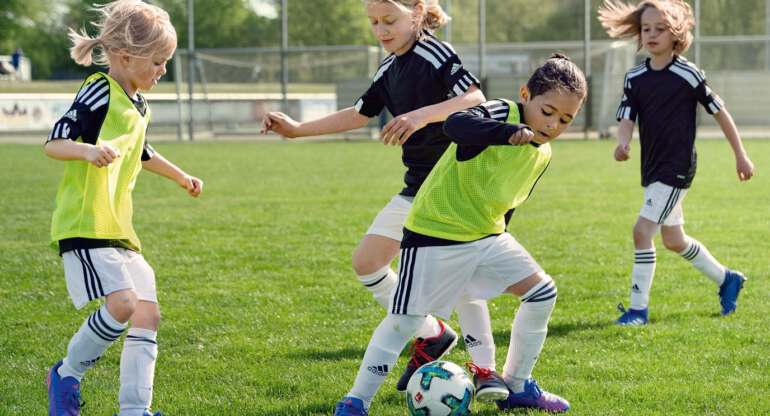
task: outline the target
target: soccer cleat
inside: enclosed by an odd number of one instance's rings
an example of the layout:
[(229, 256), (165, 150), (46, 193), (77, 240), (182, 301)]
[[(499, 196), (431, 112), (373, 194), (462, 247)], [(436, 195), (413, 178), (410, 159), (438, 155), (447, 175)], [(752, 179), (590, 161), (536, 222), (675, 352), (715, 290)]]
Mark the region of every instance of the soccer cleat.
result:
[(335, 409), (334, 416), (368, 416), (368, 412), (364, 406), (363, 401), (357, 398), (349, 396), (346, 396), (336, 404)]
[(507, 399), (509, 391), (507, 386), (500, 375), (496, 372), (487, 368), (482, 368), (472, 363), (465, 364), (473, 375), (473, 380), (475, 388), (475, 398), (479, 401), (486, 402), (490, 402)]
[(72, 377), (61, 378), (58, 373), (58, 369), (62, 366), (62, 361), (58, 361), (49, 371), (46, 379), (46, 383), (48, 388), (49, 406), (49, 416), (79, 416), (82, 405), (80, 394), (80, 382), (76, 379)]
[(744, 283), (747, 279), (742, 273), (726, 269), (725, 275), (725, 279), (719, 290), (720, 303), (722, 308), (721, 313), (722, 316), (727, 316), (735, 312), (737, 305), (737, 299), (741, 290), (742, 290)]
[(414, 342), (412, 349), (412, 355), (407, 367), (397, 383), (396, 388), (399, 391), (405, 391), (410, 378), (419, 367), (429, 362), (436, 361), (453, 348), (457, 342), (457, 335), (453, 329), (445, 325), (443, 321), (437, 320), (441, 329), (438, 335), (428, 338), (417, 338)]
[(617, 307), (622, 314), (615, 322), (617, 324), (623, 326), (642, 326), (648, 324), (648, 307), (641, 310), (631, 309), (626, 310), (621, 302)]
[(511, 391), (506, 399), (497, 401), (496, 403), (499, 410), (504, 411), (523, 408), (536, 408), (551, 413), (562, 413), (568, 411), (570, 407), (569, 402), (557, 395), (541, 390), (534, 379), (531, 378), (525, 381), (524, 387), (524, 391), (520, 393), (515, 393)]

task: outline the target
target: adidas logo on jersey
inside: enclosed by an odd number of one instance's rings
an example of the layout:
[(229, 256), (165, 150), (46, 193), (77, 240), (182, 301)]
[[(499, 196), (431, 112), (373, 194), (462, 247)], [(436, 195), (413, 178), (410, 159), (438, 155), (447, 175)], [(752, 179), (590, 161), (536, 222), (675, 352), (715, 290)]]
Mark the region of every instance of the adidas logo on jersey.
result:
[(467, 334), (464, 340), (465, 343), (467, 348), (470, 348), (479, 346), (483, 343), (481, 341), (476, 339), (472, 336)]
[(378, 365), (374, 366), (370, 366), (366, 369), (376, 375), (383, 377), (386, 377), (388, 373), (388, 365)]
[(461, 65), (457, 63), (453, 64), (451, 69), (450, 74), (453, 75), (461, 68)]
[(77, 121), (77, 113), (74, 109), (69, 111), (61, 118), (67, 118), (75, 122)]

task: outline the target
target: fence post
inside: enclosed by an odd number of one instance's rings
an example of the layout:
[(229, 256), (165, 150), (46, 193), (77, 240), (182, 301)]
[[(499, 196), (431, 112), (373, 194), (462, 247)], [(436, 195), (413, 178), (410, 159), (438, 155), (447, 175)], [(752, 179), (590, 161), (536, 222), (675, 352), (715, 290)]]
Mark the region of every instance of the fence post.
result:
[(188, 103), (189, 111), (188, 118), (188, 136), (190, 141), (194, 141), (194, 114), (193, 110), (194, 106), (193, 93), (194, 86), (195, 66), (194, 61), (195, 57), (194, 28), (194, 0), (188, 0), (188, 81)]
[(288, 0), (282, 0), (281, 5), (281, 81), (282, 107), (283, 113), (288, 113), (288, 94), (287, 90), (288, 80), (288, 61), (287, 57), (288, 41)]

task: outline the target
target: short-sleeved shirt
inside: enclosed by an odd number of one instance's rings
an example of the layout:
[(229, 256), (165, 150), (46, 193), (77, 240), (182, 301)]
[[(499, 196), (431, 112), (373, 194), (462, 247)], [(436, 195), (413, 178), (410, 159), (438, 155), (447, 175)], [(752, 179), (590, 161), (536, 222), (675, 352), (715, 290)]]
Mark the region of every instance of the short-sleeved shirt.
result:
[(628, 71), (624, 81), (624, 94), (616, 115), (618, 121), (626, 119), (636, 123), (638, 119), (641, 148), (641, 161), (642, 187), (657, 181), (677, 188), (689, 188), (696, 173), (697, 155), (695, 148), (697, 103), (701, 104), (709, 114), (715, 114), (723, 109), (723, 102), (708, 86), (704, 72), (681, 56), (675, 56), (671, 63), (661, 70), (655, 70), (650, 65), (650, 59)]
[[(377, 116), (385, 107), (395, 117), (423, 107), (439, 103), (451, 98), (462, 95), (473, 85), (479, 86), (479, 81), (463, 67), (462, 63), (450, 44), (441, 41), (426, 31), (420, 40), (415, 42), (410, 50), (399, 56), (392, 54), (385, 58), (374, 76), (370, 88), (355, 102), (355, 108), (359, 113), (368, 117)], [(442, 129), (442, 123), (438, 122), (428, 125), (413, 134), (402, 146), (402, 160), (407, 169), (404, 178), (405, 185), (400, 194), (413, 197), (450, 142)]]

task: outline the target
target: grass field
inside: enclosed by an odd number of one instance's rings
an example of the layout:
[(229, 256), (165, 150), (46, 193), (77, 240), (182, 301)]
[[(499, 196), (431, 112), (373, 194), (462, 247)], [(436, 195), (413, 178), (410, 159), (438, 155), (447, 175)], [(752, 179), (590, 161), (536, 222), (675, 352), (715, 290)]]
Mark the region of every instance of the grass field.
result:
[[(157, 144), (158, 151), (206, 181), (204, 195), (195, 201), (170, 182), (144, 172), (135, 190), (135, 223), (148, 260), (156, 270), (163, 316), (159, 338), (160, 352), (156, 375), (154, 407), (169, 415), (329, 415), (335, 402), (350, 388), (371, 333), (385, 313), (359, 285), (350, 269), (350, 253), (378, 210), (400, 189), (400, 150), (373, 143), (286, 143), (204, 142), (192, 144)], [(770, 415), (770, 280), (768, 255), (770, 224), (770, 141), (746, 142), (759, 174), (747, 184), (736, 181), (731, 150), (725, 141), (704, 141), (700, 143), (699, 173), (685, 203), (687, 230), (725, 264), (743, 270), (749, 278), (736, 315), (720, 319), (716, 287), (684, 261), (658, 244), (658, 265), (651, 301), (651, 326), (632, 329), (612, 326), (617, 302), (627, 302), (632, 253), (631, 229), (641, 203), (638, 162), (614, 163), (609, 142), (555, 142), (553, 162), (528, 203), (518, 210), (511, 224), (512, 232), (557, 281), (560, 295), (535, 375), (542, 386), (571, 400), (574, 415)], [(45, 375), (48, 367), (64, 355), (69, 338), (96, 304), (75, 312), (67, 296), (60, 259), (47, 245), (48, 229), (61, 163), (46, 159), (39, 146), (0, 145), (0, 171), (4, 184), (0, 201), (0, 380), (0, 415), (41, 415), (46, 409)], [(121, 344), (113, 346), (83, 381), (84, 415), (108, 415), (117, 410), (118, 373)], [(500, 369), (507, 347), (516, 301), (509, 297), (490, 303)], [(402, 396), (394, 390), (396, 377), (391, 374), (370, 411), (375, 415), (405, 415)], [(460, 345), (448, 358), (461, 364), (469, 358)], [(496, 414), (494, 406), (475, 404), (477, 415)], [(399, 373), (407, 361), (403, 356), (395, 372)]]

